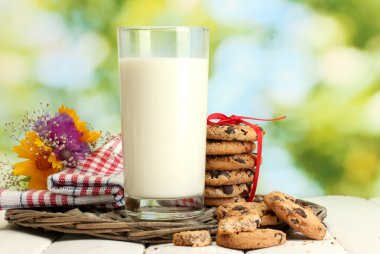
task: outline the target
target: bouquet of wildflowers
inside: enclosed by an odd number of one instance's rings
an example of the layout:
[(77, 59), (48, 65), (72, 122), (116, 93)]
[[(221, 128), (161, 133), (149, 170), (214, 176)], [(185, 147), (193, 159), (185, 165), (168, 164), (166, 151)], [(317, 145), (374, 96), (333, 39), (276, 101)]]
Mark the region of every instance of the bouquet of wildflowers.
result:
[[(97, 142), (101, 135), (101, 132), (92, 131), (86, 122), (81, 121), (75, 111), (62, 105), (56, 114), (52, 115), (47, 112), (48, 105), (42, 106), (40, 110), (36, 111), (32, 114), (26, 112), (20, 124), (10, 123), (6, 124), (6, 129), (12, 138), (18, 140), (19, 144), (14, 146), (13, 150), (19, 158), (26, 159), (13, 165), (12, 172), (14, 177), (21, 176), (27, 176), (22, 180), (28, 182), (28, 189), (47, 189), (47, 179), (49, 175), (56, 173), (66, 168), (73, 168), (77, 166), (78, 162), (87, 157), (97, 146)], [(24, 137), (20, 138), (21, 134)]]

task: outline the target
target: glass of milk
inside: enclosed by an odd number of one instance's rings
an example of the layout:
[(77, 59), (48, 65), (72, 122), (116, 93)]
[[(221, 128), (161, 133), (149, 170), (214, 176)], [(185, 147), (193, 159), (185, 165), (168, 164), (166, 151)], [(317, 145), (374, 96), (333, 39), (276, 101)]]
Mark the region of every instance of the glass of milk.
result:
[(169, 220), (189, 218), (199, 215), (203, 212), (203, 200), (205, 169), (206, 126), (208, 77), (209, 30), (201, 27), (123, 27), (118, 30), (119, 57), (121, 96), (121, 111), (124, 161), (125, 193), (126, 209), (128, 214), (139, 219), (154, 220)]

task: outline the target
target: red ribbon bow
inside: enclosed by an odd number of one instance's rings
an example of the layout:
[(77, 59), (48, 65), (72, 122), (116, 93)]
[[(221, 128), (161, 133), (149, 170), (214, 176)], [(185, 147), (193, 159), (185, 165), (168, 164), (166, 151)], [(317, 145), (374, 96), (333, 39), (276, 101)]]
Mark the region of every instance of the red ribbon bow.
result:
[[(253, 201), (256, 191), (259, 175), (261, 163), (262, 152), (263, 130), (259, 126), (246, 121), (244, 119), (248, 120), (265, 121), (274, 121), (281, 120), (286, 118), (286, 116), (276, 118), (268, 119), (250, 117), (231, 115), (229, 117), (223, 114), (219, 113), (215, 113), (208, 116), (207, 121), (207, 125), (236, 124), (244, 123), (249, 126), (256, 132), (257, 138), (257, 151), (256, 164), (256, 168), (250, 194), (247, 200), (249, 202)], [(218, 120), (217, 122), (213, 122), (212, 120)]]

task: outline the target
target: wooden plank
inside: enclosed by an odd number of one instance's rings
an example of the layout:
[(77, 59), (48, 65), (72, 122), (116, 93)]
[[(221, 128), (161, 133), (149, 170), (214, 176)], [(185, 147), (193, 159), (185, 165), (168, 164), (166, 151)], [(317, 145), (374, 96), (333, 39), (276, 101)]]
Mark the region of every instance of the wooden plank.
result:
[(57, 233), (27, 230), (24, 230), (18, 227), (14, 227), (9, 225), (4, 219), (5, 211), (0, 211), (0, 253), (25, 254), (25, 253), (32, 254), (39, 254), (43, 253), (45, 249), (49, 247), (54, 240), (61, 235)]
[(218, 246), (214, 243), (213, 245), (204, 247), (191, 247), (175, 246), (172, 244), (167, 244), (153, 245), (147, 248), (145, 252), (145, 254), (243, 254), (243, 252), (241, 251), (229, 249)]
[(112, 253), (135, 254), (143, 254), (145, 249), (144, 245), (140, 244), (122, 241), (108, 240), (90, 237), (79, 235), (72, 235), (66, 234), (58, 240), (50, 245), (43, 254), (82, 254), (86, 253), (97, 254)]
[(369, 200), (371, 202), (380, 207), (380, 197), (376, 198), (373, 198)]
[(325, 221), (329, 231), (346, 250), (350, 253), (356, 253), (360, 254), (364, 253), (368, 254), (373, 253), (380, 254), (380, 225), (379, 221), (380, 211), (380, 207), (369, 201), (361, 198), (342, 196), (328, 196), (324, 197), (306, 198), (306, 200), (317, 203), (326, 207), (327, 209), (327, 217)]
[(278, 246), (269, 248), (259, 249), (247, 252), (247, 254), (278, 254), (300, 253), (314, 254), (325, 253), (344, 254), (348, 254), (345, 250), (330, 233), (327, 233), (325, 239), (320, 241), (312, 240), (308, 239), (301, 235), (294, 232), (291, 233), (287, 232), (287, 237), (290, 238), (285, 244)]

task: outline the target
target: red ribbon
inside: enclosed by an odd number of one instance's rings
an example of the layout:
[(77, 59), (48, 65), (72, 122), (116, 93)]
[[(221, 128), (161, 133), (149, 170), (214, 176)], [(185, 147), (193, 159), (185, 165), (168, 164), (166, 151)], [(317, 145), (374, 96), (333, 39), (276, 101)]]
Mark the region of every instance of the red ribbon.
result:
[[(223, 114), (219, 113), (215, 113), (208, 116), (207, 121), (207, 125), (236, 124), (244, 123), (249, 126), (256, 132), (257, 138), (257, 151), (256, 164), (256, 168), (252, 185), (250, 194), (247, 200), (248, 202), (252, 202), (255, 196), (259, 175), (261, 163), (262, 155), (263, 130), (259, 126), (246, 121), (244, 119), (248, 120), (265, 121), (274, 121), (281, 120), (286, 118), (286, 116), (276, 118), (268, 119), (240, 116), (233, 115), (229, 116), (229, 117)], [(212, 120), (218, 120), (217, 122), (213, 122)]]

